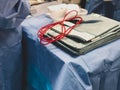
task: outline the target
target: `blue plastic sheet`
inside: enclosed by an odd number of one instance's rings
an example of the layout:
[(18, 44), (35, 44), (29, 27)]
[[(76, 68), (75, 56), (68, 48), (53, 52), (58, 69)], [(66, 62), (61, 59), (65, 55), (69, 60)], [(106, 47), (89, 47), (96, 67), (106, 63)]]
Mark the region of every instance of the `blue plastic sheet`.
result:
[(52, 23), (52, 19), (45, 15), (42, 15), (38, 17), (32, 17), (25, 20), (22, 24), (23, 28), (24, 44), (24, 51), (26, 52), (27, 68), (27, 90), (120, 90), (120, 45), (120, 40), (116, 40), (116, 41), (104, 46), (94, 50), (84, 55), (79, 56), (75, 56), (71, 54), (57, 46), (50, 44), (46, 46), (40, 45), (37, 35), (38, 30), (43, 26), (47, 24)]
[(88, 13), (94, 13), (92, 12), (97, 13), (98, 13), (113, 19), (120, 21), (120, 16), (119, 18), (120, 12), (120, 0), (114, 0), (107, 2), (109, 1), (104, 2), (103, 0), (87, 0), (86, 7), (86, 8), (88, 11)]
[(22, 72), (23, 68), (22, 57), (22, 48), (21, 44), (22, 34), (20, 24), (25, 18), (29, 13), (27, 3), (26, 5), (26, 1), (20, 0), (0, 0), (0, 90), (22, 90)]

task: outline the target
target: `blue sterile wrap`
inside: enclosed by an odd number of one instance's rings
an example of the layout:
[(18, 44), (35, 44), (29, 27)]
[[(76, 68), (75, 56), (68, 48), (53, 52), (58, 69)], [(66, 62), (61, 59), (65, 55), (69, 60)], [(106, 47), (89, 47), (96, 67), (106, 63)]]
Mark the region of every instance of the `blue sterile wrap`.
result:
[[(40, 59), (39, 56), (40, 56), (37, 47), (39, 47), (40, 44), (38, 39), (37, 34), (38, 30), (42, 27), (53, 22), (53, 20), (49, 17), (46, 15), (42, 15), (40, 16), (27, 18), (22, 24), (23, 34), (23, 45), (25, 56), (27, 60), (26, 64), (27, 63), (26, 67), (27, 65), (27, 77), (26, 75), (27, 79), (27, 90), (53, 90), (50, 88), (52, 88), (50, 83), (47, 77), (44, 76), (42, 72), (40, 72), (40, 70), (38, 66), (40, 66), (38, 65), (40, 64), (36, 65), (37, 63), (36, 61)], [(39, 27), (36, 27), (37, 26)]]

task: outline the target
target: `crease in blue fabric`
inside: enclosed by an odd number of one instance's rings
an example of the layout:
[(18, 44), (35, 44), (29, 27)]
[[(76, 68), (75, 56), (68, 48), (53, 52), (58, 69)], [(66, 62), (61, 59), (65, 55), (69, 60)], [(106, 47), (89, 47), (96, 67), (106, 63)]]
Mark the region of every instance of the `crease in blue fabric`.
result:
[[(28, 84), (31, 84), (30, 87), (31, 85), (33, 89), (34, 88), (36, 90), (52, 90), (52, 89), (51, 85), (49, 81), (38, 69), (35, 65), (31, 64), (29, 64), (28, 69)], [(27, 90), (30, 90), (28, 89), (29, 87), (29, 85), (28, 85)]]

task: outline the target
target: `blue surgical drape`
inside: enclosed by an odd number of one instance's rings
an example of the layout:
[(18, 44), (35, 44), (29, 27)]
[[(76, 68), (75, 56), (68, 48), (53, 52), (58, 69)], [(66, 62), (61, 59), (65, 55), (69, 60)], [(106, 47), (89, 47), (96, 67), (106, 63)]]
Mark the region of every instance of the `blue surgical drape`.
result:
[(106, 2), (103, 0), (87, 0), (86, 7), (86, 8), (88, 11), (88, 13), (94, 13), (92, 12), (97, 13), (98, 13), (113, 19), (120, 21), (120, 0), (114, 0), (107, 2)]
[(22, 61), (22, 55), (21, 50), (22, 52), (21, 40), (21, 36), (22, 36), (20, 24), (25, 18), (29, 13), (28, 3), (27, 2), (29, 1), (23, 0), (0, 0), (0, 90), (21, 90), (22, 88), (22, 70), (23, 66)]

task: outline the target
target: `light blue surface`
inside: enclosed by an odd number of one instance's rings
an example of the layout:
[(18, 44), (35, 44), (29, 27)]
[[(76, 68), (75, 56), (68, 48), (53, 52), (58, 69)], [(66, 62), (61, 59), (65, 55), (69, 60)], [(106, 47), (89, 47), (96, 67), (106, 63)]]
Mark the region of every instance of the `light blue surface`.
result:
[[(96, 49), (84, 55), (76, 56), (68, 53), (62, 49), (52, 44), (50, 44), (46, 46), (40, 45), (39, 41), (36, 35), (37, 31), (43, 26), (48, 23), (52, 23), (52, 21), (49, 17), (45, 15), (42, 15), (38, 17), (33, 17), (25, 20), (22, 24), (23, 28), (24, 44), (24, 50), (26, 53), (27, 65), (29, 72), (28, 70), (27, 76), (29, 77), (27, 80), (27, 85), (30, 90), (42, 90), (38, 84), (39, 83), (36, 84), (32, 81), (30, 81), (30, 78), (36, 78), (32, 80), (36, 80), (35, 82), (42, 82), (40, 78), (35, 77), (31, 74), (35, 74), (35, 70), (31, 69), (28, 68), (32, 67), (31, 68), (35, 67), (44, 77), (44, 80), (47, 80), (45, 84), (50, 84), (52, 88), (52, 90), (120, 90), (120, 40), (117, 40), (109, 44), (102, 47)], [(50, 89), (46, 89), (44, 90), (48, 90)]]

